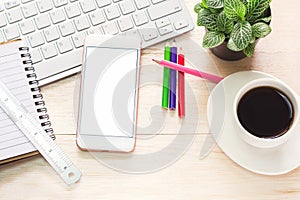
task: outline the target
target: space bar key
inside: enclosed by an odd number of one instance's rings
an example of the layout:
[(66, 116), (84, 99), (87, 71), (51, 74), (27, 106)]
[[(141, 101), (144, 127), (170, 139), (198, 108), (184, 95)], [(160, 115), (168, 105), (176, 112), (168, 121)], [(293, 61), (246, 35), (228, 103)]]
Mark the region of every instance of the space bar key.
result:
[(148, 9), (148, 13), (151, 19), (151, 20), (155, 20), (165, 16), (167, 16), (174, 13), (179, 11), (182, 9), (180, 4), (178, 0), (167, 0), (169, 1), (164, 1), (161, 3), (155, 6), (153, 6)]
[(82, 48), (80, 48), (70, 52), (51, 59), (45, 61), (37, 64), (35, 66), (35, 70), (38, 80), (44, 79), (46, 78), (62, 72), (70, 69), (77, 66), (81, 65), (82, 61), (81, 62), (82, 54)]

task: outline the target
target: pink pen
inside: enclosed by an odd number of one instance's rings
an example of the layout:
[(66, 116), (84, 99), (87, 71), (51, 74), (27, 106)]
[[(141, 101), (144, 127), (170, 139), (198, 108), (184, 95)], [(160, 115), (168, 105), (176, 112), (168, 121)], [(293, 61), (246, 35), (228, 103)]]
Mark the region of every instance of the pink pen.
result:
[(218, 83), (222, 80), (223, 80), (223, 78), (215, 75), (211, 74), (196, 70), (184, 67), (184, 66), (178, 64), (163, 60), (159, 61), (160, 60), (151, 59), (155, 62), (161, 65), (162, 66), (168, 67), (168, 68), (176, 70), (189, 74), (205, 79), (209, 80), (213, 82)]

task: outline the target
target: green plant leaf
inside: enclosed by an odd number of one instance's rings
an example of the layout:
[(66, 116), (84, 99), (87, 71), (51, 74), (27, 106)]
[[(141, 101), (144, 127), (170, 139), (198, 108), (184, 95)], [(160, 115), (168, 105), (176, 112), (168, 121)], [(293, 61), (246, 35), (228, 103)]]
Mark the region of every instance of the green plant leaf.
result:
[(255, 43), (256, 39), (257, 38), (253, 36), (253, 32), (252, 34), (252, 38), (250, 42), (251, 43)]
[(261, 22), (259, 22), (255, 24), (252, 27), (252, 35), (257, 38), (262, 38), (267, 36), (271, 31), (271, 27), (265, 23)]
[(218, 31), (218, 28), (216, 20), (217, 20), (217, 15), (215, 14), (211, 14), (208, 16), (203, 17), (201, 23), (202, 21), (203, 26), (204, 26), (210, 31)]
[(228, 48), (233, 51), (240, 51), (243, 49), (239, 49), (234, 43), (232, 39), (229, 39), (228, 43), (227, 44), (227, 48)]
[(210, 8), (208, 9), (212, 12), (211, 13), (215, 14), (219, 14), (223, 9), (223, 8), (216, 9), (214, 8)]
[(239, 22), (235, 24), (232, 32), (230, 37), (233, 41), (235, 45), (236, 45), (238, 49), (243, 49), (247, 47), (250, 42), (252, 38), (252, 31), (250, 23), (246, 21), (242, 22)]
[(202, 3), (197, 3), (194, 7), (194, 11), (195, 13), (199, 13), (199, 12), (202, 8)]
[(248, 57), (252, 57), (253, 53), (254, 53), (255, 45), (254, 43), (250, 43), (243, 51), (246, 56)]
[(205, 21), (205, 18), (209, 16), (210, 14), (211, 16), (211, 13), (209, 9), (203, 8), (198, 12), (197, 25), (200, 26), (204, 26), (203, 21)]
[(247, 5), (246, 20), (252, 23), (263, 15), (267, 8), (269, 8), (271, 0), (249, 0)]
[(216, 23), (217, 22), (218, 29), (226, 34), (232, 33), (230, 32), (232, 31), (234, 26), (234, 22), (226, 17), (225, 13), (223, 12), (225, 11), (221, 12), (218, 16), (217, 19)]
[(241, 0), (241, 2), (245, 5), (247, 5), (248, 1), (249, 0)]
[(203, 44), (202, 44), (204, 48), (213, 48), (217, 46), (218, 46), (223, 43), (225, 39), (225, 35), (224, 34), (219, 32), (210, 31), (208, 32), (204, 35), (203, 42)]
[(213, 9), (223, 8), (224, 4), (224, 0), (207, 0), (206, 3), (209, 8), (215, 8)]
[(270, 16), (268, 17), (260, 18), (254, 21), (256, 22), (253, 23), (260, 22), (270, 23), (270, 22), (272, 18), (272, 16)]
[(203, 8), (208, 8), (207, 4), (207, 0), (202, 0), (202, 4)]
[(238, 21), (239, 19), (244, 20), (244, 19), (246, 12), (246, 6), (239, 0), (224, 0), (224, 11), (228, 19), (235, 21)]

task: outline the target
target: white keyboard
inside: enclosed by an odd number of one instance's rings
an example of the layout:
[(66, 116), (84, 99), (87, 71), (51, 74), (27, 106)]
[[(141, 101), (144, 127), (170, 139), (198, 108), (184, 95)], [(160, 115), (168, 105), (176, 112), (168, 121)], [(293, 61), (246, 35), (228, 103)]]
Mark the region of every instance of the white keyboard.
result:
[(142, 47), (144, 48), (167, 39), (174, 37), (191, 30), (194, 28), (193, 22), (182, 0), (4, 0), (0, 1), (0, 42), (6, 41), (18, 38), (24, 39), (25, 44), (30, 47), (33, 62), (35, 66), (37, 76), (41, 85), (47, 84), (80, 71), (81, 67), (81, 62), (83, 41), (86, 35), (91, 34), (111, 34), (115, 35), (119, 34), (135, 36), (139, 38), (142, 42)]

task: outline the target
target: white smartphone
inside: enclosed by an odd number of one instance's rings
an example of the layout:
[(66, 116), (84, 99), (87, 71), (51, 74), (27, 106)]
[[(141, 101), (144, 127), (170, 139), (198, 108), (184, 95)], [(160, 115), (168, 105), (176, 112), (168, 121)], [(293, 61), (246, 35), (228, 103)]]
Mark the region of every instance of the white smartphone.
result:
[(121, 36), (99, 35), (89, 35), (85, 39), (81, 77), (81, 82), (77, 129), (77, 145), (80, 149), (85, 150), (124, 152), (129, 152), (133, 151), (135, 147), (137, 123), (138, 93), (140, 66), (141, 42), (135, 38)]

